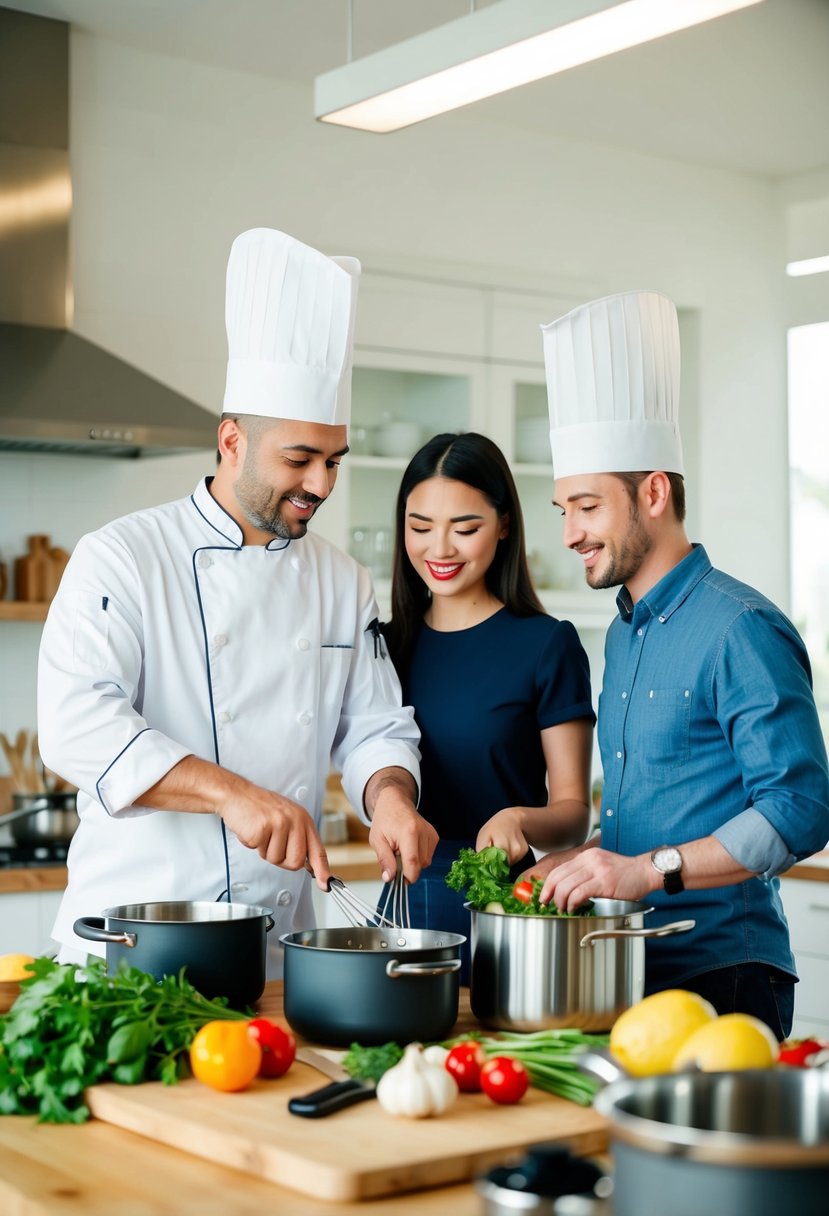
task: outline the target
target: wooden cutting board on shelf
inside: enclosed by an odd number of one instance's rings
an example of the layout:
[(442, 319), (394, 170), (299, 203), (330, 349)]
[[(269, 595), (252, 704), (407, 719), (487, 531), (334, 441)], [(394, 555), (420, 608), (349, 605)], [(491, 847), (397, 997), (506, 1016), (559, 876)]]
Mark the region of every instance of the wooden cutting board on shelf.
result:
[(594, 1111), (531, 1089), (518, 1105), (499, 1107), (481, 1094), (461, 1094), (451, 1111), (435, 1119), (409, 1120), (387, 1116), (373, 1099), (325, 1118), (308, 1120), (288, 1113), (287, 1100), (327, 1084), (325, 1076), (297, 1061), (285, 1077), (270, 1081), (259, 1080), (241, 1094), (222, 1094), (190, 1078), (171, 1087), (156, 1082), (127, 1087), (108, 1083), (87, 1090), (87, 1101), (94, 1117), (165, 1144), (317, 1198), (335, 1201), (361, 1200), (469, 1180), (536, 1142), (560, 1142), (585, 1155), (606, 1151), (608, 1141), (607, 1122)]

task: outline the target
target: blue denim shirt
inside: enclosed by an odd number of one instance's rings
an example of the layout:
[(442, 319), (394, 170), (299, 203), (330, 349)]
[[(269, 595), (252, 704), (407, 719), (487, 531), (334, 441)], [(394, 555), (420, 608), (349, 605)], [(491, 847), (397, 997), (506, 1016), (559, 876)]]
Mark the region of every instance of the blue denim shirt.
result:
[(678, 845), (713, 834), (742, 866), (758, 875), (744, 883), (668, 896), (660, 890), (647, 898), (655, 909), (645, 922), (651, 927), (684, 917), (697, 920), (691, 933), (647, 941), (646, 990), (680, 985), (684, 979), (713, 968), (760, 961), (796, 974), (776, 874), (823, 847), (829, 839), (829, 770), (811, 686), (811, 671), (804, 643), (783, 613), (756, 591), (713, 568), (703, 547), (697, 547), (634, 605), (624, 587), (616, 598), (619, 611), (606, 636), (604, 685), (599, 701), (598, 733), (604, 771), (601, 846), (631, 857), (664, 844)]

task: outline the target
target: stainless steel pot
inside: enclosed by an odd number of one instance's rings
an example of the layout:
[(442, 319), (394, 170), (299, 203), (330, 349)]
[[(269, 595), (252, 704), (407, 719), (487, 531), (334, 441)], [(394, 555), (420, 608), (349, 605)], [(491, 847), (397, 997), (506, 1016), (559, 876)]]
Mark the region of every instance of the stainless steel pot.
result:
[(21, 846), (33, 846), (53, 844), (67, 844), (71, 839), (79, 823), (76, 807), (76, 793), (65, 793), (13, 794), (13, 811), (0, 816), (0, 827), (8, 823), (14, 843)]
[(301, 1036), (315, 1042), (345, 1047), (356, 1041), (364, 1045), (445, 1039), (458, 1017), (460, 948), (465, 938), (457, 934), (427, 930), (338, 927), (293, 932), (279, 938), (284, 947), (284, 1014), (290, 1026)]
[(614, 1170), (613, 1216), (698, 1216), (702, 1213), (726, 1213), (730, 1216), (772, 1216), (795, 1212), (800, 1216), (825, 1216), (829, 1202), (829, 1069), (779, 1069), (716, 1073), (684, 1073), (615, 1081), (595, 1097), (595, 1108), (609, 1119)]
[(226, 997), (232, 1007), (241, 1008), (252, 1004), (263, 993), (266, 976), (266, 934), (274, 925), (271, 909), (238, 903), (174, 901), (127, 905), (105, 909), (101, 917), (83, 917), (74, 922), (74, 932), (83, 939), (106, 944), (107, 972), (113, 974), (122, 960), (160, 979), (167, 975), (177, 975), (183, 966), (188, 981), (208, 998)]
[(693, 919), (645, 929), (644, 918), (651, 909), (641, 903), (604, 899), (593, 900), (594, 915), (557, 917), (493, 913), (471, 909), (471, 956), (470, 1001), (474, 1016), (487, 1027), (524, 1032), (566, 1026), (592, 1031), (608, 1030), (620, 1013), (641, 999), (644, 992), (645, 939), (679, 933), (695, 928)]

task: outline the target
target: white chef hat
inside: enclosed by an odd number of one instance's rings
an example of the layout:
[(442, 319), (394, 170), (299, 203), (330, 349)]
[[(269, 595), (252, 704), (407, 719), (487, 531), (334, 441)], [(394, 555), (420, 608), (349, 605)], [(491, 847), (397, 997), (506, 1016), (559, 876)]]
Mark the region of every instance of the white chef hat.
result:
[(334, 425), (348, 424), (350, 418), (352, 351), (360, 263), (354, 258), (330, 258), (279, 231), (263, 228), (243, 232), (233, 242), (227, 267), (226, 314), (229, 356), (223, 410), (227, 413), (243, 413)]
[(678, 319), (675, 306), (667, 297), (655, 291), (632, 291), (593, 301), (542, 327), (550, 422), (550, 435), (555, 475), (558, 479), (576, 474), (659, 470), (683, 474), (682, 444), (678, 426), (679, 371), (680, 367)]

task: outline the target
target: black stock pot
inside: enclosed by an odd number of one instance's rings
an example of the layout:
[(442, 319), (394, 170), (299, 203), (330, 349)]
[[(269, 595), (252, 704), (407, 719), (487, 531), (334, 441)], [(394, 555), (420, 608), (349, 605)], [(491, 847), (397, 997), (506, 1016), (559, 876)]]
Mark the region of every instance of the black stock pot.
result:
[(226, 997), (232, 1007), (241, 1009), (257, 1000), (264, 990), (266, 975), (266, 933), (275, 925), (270, 909), (241, 903), (175, 901), (126, 905), (105, 909), (101, 917), (82, 917), (74, 923), (74, 932), (83, 939), (106, 944), (107, 972), (113, 974), (122, 960), (160, 979), (167, 975), (176, 975), (184, 966), (187, 980), (200, 992), (209, 998)]
[(457, 934), (427, 930), (362, 927), (335, 927), (293, 932), (279, 938), (284, 947), (284, 1014), (293, 1031), (311, 1041), (345, 1047), (356, 1041), (364, 1045), (445, 1039), (457, 1019), (459, 995), (460, 947), (466, 938)]

